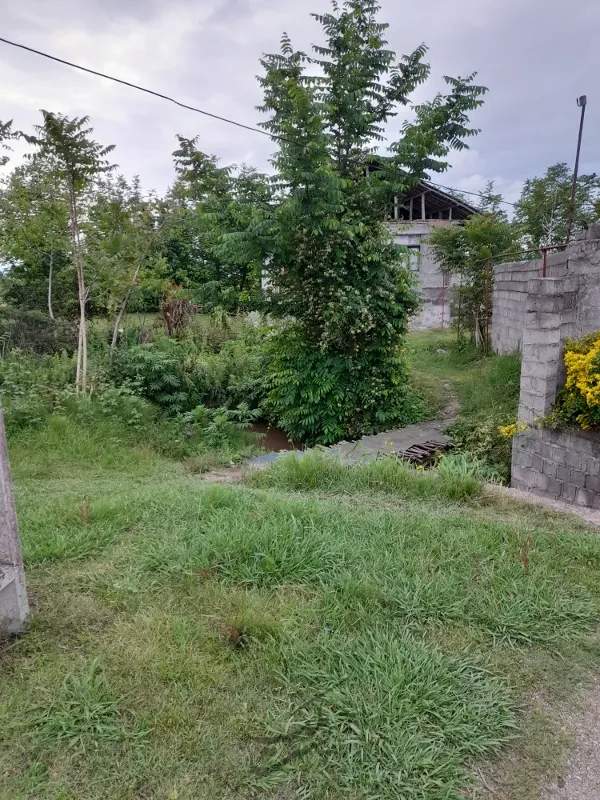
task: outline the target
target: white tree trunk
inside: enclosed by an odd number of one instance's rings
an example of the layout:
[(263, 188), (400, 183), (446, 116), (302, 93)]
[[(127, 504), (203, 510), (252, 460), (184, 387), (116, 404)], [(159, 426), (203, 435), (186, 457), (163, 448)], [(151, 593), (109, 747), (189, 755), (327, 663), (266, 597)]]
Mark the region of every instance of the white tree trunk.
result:
[(48, 278), (48, 310), (50, 319), (54, 320), (54, 316), (52, 306), (52, 289), (53, 267), (53, 251), (51, 248), (50, 255), (50, 260)]
[(69, 184), (69, 197), (72, 246), (78, 284), (78, 294), (80, 311), (78, 351), (76, 377), (76, 393), (85, 394), (87, 386), (87, 340), (86, 317), (86, 304), (89, 292), (85, 284), (85, 277), (78, 223), (76, 201), (73, 185)]
[(128, 302), (134, 287), (138, 279), (141, 267), (141, 261), (136, 268), (131, 281), (124, 295), (116, 316), (113, 331), (112, 339), (110, 349), (110, 358), (112, 359), (114, 353), (117, 345), (119, 328)]

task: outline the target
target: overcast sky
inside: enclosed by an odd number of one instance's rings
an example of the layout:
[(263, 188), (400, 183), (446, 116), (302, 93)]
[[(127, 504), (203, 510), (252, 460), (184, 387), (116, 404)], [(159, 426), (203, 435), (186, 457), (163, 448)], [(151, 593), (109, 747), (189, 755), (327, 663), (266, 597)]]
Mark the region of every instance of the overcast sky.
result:
[[(482, 131), (469, 150), (452, 156), (453, 166), (440, 182), (477, 192), (490, 177), (510, 201), (518, 197), (522, 181), (558, 161), (573, 163), (579, 116), (575, 98), (587, 92), (588, 102), (581, 170), (600, 172), (600, 93), (593, 94), (600, 74), (600, 0), (462, 0), (456, 3), (439, 0), (381, 0), (381, 19), (390, 23), (388, 42), (400, 54), (427, 42), (433, 77), (416, 98), (425, 99), (442, 86), (441, 75), (464, 75), (477, 69), (478, 81), (489, 87), (485, 105), (472, 119)], [(23, 0), (19, 3), (0, 0), (0, 35), (173, 96), (189, 104), (254, 125), (261, 119), (255, 107), (262, 99), (255, 77), (262, 53), (277, 51), (282, 31), (288, 31), (296, 47), (305, 49), (320, 36), (320, 28), (308, 14), (329, 9), (329, 0)], [(173, 179), (172, 158), (176, 134), (199, 137), (198, 147), (229, 162), (245, 162), (267, 170), (272, 144), (267, 138), (210, 120), (167, 103), (0, 43), (0, 120), (13, 118), (18, 129), (27, 130), (40, 119), (40, 107), (74, 116), (90, 114), (97, 141), (117, 144), (115, 158), (126, 175), (140, 174), (144, 186), (163, 190)]]

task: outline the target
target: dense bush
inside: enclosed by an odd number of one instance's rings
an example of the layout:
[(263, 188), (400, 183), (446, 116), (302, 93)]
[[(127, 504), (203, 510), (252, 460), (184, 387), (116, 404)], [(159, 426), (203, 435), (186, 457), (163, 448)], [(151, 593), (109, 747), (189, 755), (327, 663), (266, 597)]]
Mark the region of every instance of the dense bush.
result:
[(0, 337), (3, 349), (19, 349), (23, 351), (30, 351), (40, 354), (51, 354), (60, 352), (64, 350), (71, 353), (77, 348), (77, 327), (72, 321), (64, 319), (50, 319), (47, 313), (16, 308), (4, 307), (0, 313)]
[(233, 409), (198, 406), (187, 412), (166, 417), (160, 408), (139, 395), (139, 386), (127, 382), (117, 385), (109, 382), (101, 372), (97, 373), (97, 381), (91, 396), (76, 395), (73, 386), (75, 363), (73, 358), (64, 353), (51, 356), (37, 356), (12, 350), (0, 363), (0, 392), (7, 430), (11, 435), (34, 428), (43, 431), (66, 425), (71, 432), (79, 430), (83, 438), (103, 439), (107, 445), (116, 444), (150, 446), (155, 451), (169, 457), (188, 460), (191, 471), (200, 472), (212, 467), (227, 465), (255, 452), (256, 439), (246, 432), (259, 414), (245, 405)]
[[(351, 356), (306, 347), (303, 338), (296, 335), (294, 329), (282, 331), (275, 336), (271, 348), (269, 390), (264, 406), (274, 422), (283, 428), (291, 439), (311, 445), (316, 443), (327, 445), (348, 438), (352, 439), (392, 427), (400, 427), (426, 418), (426, 413), (420, 398), (413, 394), (409, 388), (406, 369), (393, 344), (387, 358), (389, 370), (384, 377), (380, 372), (381, 360), (374, 360), (368, 348)], [(391, 373), (395, 379), (390, 382)]]
[(492, 412), (482, 412), (476, 415), (462, 416), (447, 428), (446, 432), (451, 438), (457, 452), (489, 464), (503, 481), (508, 481), (510, 477), (512, 454), (512, 441), (501, 433), (499, 429), (507, 424), (507, 418), (513, 421), (513, 413), (501, 412), (496, 413)]
[(18, 350), (11, 350), (0, 361), (0, 393), (7, 429), (12, 430), (39, 424), (63, 404), (73, 392), (75, 365), (73, 357), (64, 352), (59, 354), (40, 356)]
[(263, 395), (265, 355), (260, 331), (247, 329), (237, 338), (228, 339), (217, 352), (205, 349), (202, 343), (193, 338), (176, 340), (161, 336), (151, 343), (120, 350), (113, 364), (111, 375), (116, 384), (128, 380), (138, 386), (142, 396), (159, 406), (169, 414), (174, 415), (191, 410), (198, 406), (234, 408), (245, 402), (252, 408), (257, 407)]

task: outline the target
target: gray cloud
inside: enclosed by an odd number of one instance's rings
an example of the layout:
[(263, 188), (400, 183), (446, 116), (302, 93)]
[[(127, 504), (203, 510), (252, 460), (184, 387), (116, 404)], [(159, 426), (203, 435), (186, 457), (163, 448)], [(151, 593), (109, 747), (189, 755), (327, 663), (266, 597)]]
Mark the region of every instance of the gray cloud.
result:
[[(477, 191), (487, 178), (495, 178), (510, 199), (517, 197), (521, 181), (559, 160), (573, 161), (578, 119), (575, 97), (588, 91), (589, 101), (582, 164), (584, 171), (600, 171), (600, 156), (594, 147), (600, 127), (600, 100), (594, 99), (592, 80), (600, 73), (600, 4), (595, 0), (580, 0), (570, 5), (561, 0), (466, 0), (459, 4), (436, 2), (411, 3), (382, 0), (382, 19), (390, 23), (389, 40), (398, 53), (410, 51), (423, 40), (429, 45), (433, 79), (417, 93), (423, 99), (442, 87), (442, 74), (465, 74), (477, 69), (479, 80), (490, 88), (485, 106), (473, 118), (482, 131), (468, 152), (454, 155), (453, 168), (441, 181)], [(0, 11), (2, 34), (37, 48), (167, 93), (187, 102), (252, 125), (260, 120), (255, 108), (262, 98), (255, 78), (262, 53), (277, 50), (281, 34), (286, 29), (298, 47), (307, 49), (320, 31), (308, 12), (328, 10), (327, 0), (176, 0), (170, 3), (142, 0), (31, 0)], [(90, 114), (99, 141), (117, 143), (118, 162), (127, 174), (140, 174), (145, 185), (163, 189), (172, 178), (171, 154), (176, 133), (199, 136), (199, 146), (229, 162), (249, 162), (266, 169), (272, 146), (268, 139), (192, 114), (160, 101), (0, 44), (3, 85), (0, 118), (14, 118), (17, 126), (26, 129), (39, 120), (38, 109), (44, 107), (70, 114)], [(390, 135), (397, 133), (399, 122), (390, 126)]]

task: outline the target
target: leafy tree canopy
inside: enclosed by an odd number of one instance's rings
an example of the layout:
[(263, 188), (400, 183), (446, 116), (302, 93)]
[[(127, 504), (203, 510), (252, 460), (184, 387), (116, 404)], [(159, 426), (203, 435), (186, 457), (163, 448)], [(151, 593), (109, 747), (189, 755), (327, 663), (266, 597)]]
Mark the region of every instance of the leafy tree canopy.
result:
[[(538, 248), (544, 246), (558, 245), (565, 242), (572, 184), (572, 171), (566, 163), (562, 162), (550, 166), (543, 176), (526, 180), (521, 195), (516, 207), (515, 222), (517, 223), (524, 242), (528, 248)], [(580, 175), (577, 184), (574, 218), (574, 230), (585, 228), (600, 216), (600, 177), (594, 173), (587, 175)]]
[[(411, 104), (411, 93), (430, 76), (424, 45), (398, 59), (385, 40), (387, 25), (378, 21), (379, 4), (370, 0), (334, 1), (332, 13), (313, 16), (323, 29), (326, 44), (314, 47), (311, 56), (294, 49), (288, 35), (283, 36), (280, 53), (263, 57), (260, 83), (264, 92), (263, 112), (271, 116), (263, 126), (277, 138), (275, 189), (284, 197), (273, 217), (269, 267), (274, 312), (289, 320), (275, 341), (270, 408), (291, 435), (309, 441), (328, 442), (406, 421), (409, 415), (400, 345), (417, 298), (383, 223), (385, 207), (391, 194), (405, 190), (430, 173), (445, 170), (451, 149), (462, 149), (477, 131), (469, 123), (469, 114), (481, 105), (485, 88), (474, 83), (474, 74), (461, 78), (446, 77), (447, 91), (424, 103)], [(366, 168), (385, 147), (385, 132), (400, 108), (410, 106), (413, 118), (403, 124), (374, 171)]]

